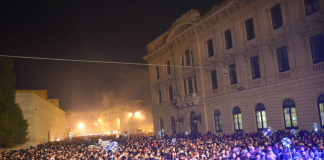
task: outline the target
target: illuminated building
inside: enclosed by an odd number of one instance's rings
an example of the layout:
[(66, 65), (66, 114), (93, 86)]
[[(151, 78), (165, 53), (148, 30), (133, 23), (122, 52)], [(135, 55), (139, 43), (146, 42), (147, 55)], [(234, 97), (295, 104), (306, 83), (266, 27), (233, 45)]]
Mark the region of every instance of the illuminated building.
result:
[(16, 90), (16, 101), (19, 105), (22, 110), (23, 116), (27, 120), (29, 124), (28, 129), (28, 133), (27, 137), (30, 140), (24, 144), (18, 146), (15, 148), (23, 148), (32, 146), (46, 142), (50, 142), (54, 141), (61, 140), (67, 137), (68, 133), (68, 124), (66, 118), (66, 113), (60, 109), (58, 103), (54, 104), (47, 99), (47, 90)]
[(273, 0), (269, 1), (257, 0), (226, 0), (221, 5), (213, 7), (209, 12), (201, 16), (198, 10), (190, 10), (173, 23), (172, 27), (147, 45), (148, 54), (143, 58), (149, 63), (150, 81), (155, 133), (163, 128), (167, 134), (189, 132), (198, 132), (205, 133), (209, 131), (213, 133), (222, 132), (228, 133), (239, 131), (253, 132), (271, 126), (274, 131), (281, 129), (305, 129), (312, 130), (312, 125), (315, 121), (324, 129), (324, 113), (323, 109), (324, 97), (324, 42), (323, 38), (324, 24), (323, 14), (324, 1), (318, 0)]
[(111, 133), (116, 133), (116, 131), (120, 131), (122, 135), (123, 134), (127, 131), (131, 134), (135, 133), (152, 132), (153, 132), (153, 116), (151, 111), (152, 109), (151, 104), (150, 106), (148, 102), (141, 100), (135, 100), (125, 103), (127, 104), (122, 104), (114, 106), (115, 107), (105, 109), (100, 115), (100, 117), (102, 120), (102, 132)]

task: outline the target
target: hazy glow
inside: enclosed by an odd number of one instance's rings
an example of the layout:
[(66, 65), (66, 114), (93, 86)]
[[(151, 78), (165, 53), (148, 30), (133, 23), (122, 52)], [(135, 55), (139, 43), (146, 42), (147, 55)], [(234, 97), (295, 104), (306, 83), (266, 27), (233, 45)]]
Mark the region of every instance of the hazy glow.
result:
[(140, 115), (140, 113), (139, 112), (135, 112), (134, 116), (135, 114), (135, 117), (139, 117)]
[(97, 125), (97, 123), (94, 124)]
[(98, 119), (99, 122), (101, 122), (101, 119)]
[(134, 114), (130, 113), (129, 112), (129, 116), (132, 116)]
[(78, 126), (78, 128), (82, 129), (84, 126), (84, 124), (83, 123), (79, 123)]

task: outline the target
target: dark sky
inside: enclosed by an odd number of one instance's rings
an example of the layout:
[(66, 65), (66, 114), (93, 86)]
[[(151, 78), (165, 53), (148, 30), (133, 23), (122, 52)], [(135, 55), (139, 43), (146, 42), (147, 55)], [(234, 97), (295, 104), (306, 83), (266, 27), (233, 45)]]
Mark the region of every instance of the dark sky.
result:
[[(39, 57), (109, 61), (147, 63), (141, 58), (147, 54), (146, 45), (171, 27), (172, 23), (183, 14), (192, 8), (197, 9), (203, 14), (210, 10), (212, 6), (218, 4), (220, 0), (92, 0), (55, 0), (41, 1), (25, 0), (23, 1), (1, 1), (0, 6), (0, 54)], [(91, 108), (99, 107), (103, 94), (109, 94), (111, 98), (111, 103), (121, 103), (135, 99), (150, 99), (149, 75), (147, 66), (139, 66), (70, 62), (64, 62), (43, 60), (15, 59), (13, 72), (16, 76), (16, 89), (23, 90), (48, 90), (48, 98), (58, 98), (62, 109)]]

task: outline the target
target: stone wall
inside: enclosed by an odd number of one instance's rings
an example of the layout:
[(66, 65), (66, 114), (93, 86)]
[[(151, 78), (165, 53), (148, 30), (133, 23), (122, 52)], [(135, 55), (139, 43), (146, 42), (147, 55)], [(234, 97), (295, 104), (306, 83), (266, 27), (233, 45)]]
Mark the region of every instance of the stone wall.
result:
[(26, 147), (33, 146), (38, 144), (43, 143), (43, 139), (51, 141), (61, 140), (67, 137), (67, 133), (66, 122), (65, 112), (46, 100), (37, 95), (33, 93), (16, 93), (16, 102), (18, 103), (22, 110), (24, 117), (28, 121), (29, 125), (28, 129), (29, 133), (28, 135), (29, 141), (24, 144), (18, 147)]

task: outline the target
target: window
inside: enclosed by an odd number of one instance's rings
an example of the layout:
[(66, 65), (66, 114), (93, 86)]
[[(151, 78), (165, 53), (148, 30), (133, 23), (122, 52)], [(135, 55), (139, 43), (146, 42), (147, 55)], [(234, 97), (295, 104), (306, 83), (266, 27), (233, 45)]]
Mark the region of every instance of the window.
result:
[(252, 75), (252, 79), (255, 79), (260, 78), (260, 69), (259, 65), (258, 56), (257, 56), (250, 58), (251, 70)]
[(312, 37), (310, 37), (310, 41), (312, 53), (313, 62), (314, 64), (319, 63), (324, 61), (324, 38), (323, 33)]
[(214, 54), (213, 43), (212, 39), (211, 39), (207, 41), (208, 53), (209, 57), (212, 57)]
[(234, 128), (235, 131), (242, 131), (243, 129), (242, 120), (241, 111), (239, 107), (234, 107), (233, 112)]
[(226, 30), (224, 34), (225, 34), (226, 49), (228, 49), (232, 48), (232, 43), (231, 30), (227, 30), (227, 32)]
[(215, 70), (211, 72), (211, 77), (212, 85), (212, 89), (217, 89), (218, 88), (217, 79), (216, 70)]
[(255, 38), (255, 34), (253, 22), (253, 19), (252, 18), (246, 21), (245, 22), (246, 31), (247, 39), (248, 41)]
[(319, 113), (320, 120), (321, 126), (321, 128), (324, 128), (324, 94), (322, 94), (318, 97), (317, 101)]
[(189, 77), (188, 80), (188, 88), (189, 94), (192, 94), (193, 92), (192, 77)]
[(162, 94), (161, 96), (161, 90), (158, 90), (158, 102), (161, 103), (162, 103), (162, 96), (161, 98)]
[(186, 95), (187, 94), (187, 90), (186, 79), (183, 80), (184, 88), (184, 94)]
[(285, 127), (287, 130), (290, 129), (298, 129), (297, 116), (295, 104), (293, 100), (289, 99), (288, 99), (283, 102), (283, 111), (285, 123)]
[(219, 110), (215, 110), (214, 113), (215, 128), (216, 132), (222, 132), (222, 127), (221, 118), (221, 114)]
[(172, 134), (176, 134), (176, 126), (175, 119), (172, 115), (171, 120), (171, 122)]
[(172, 86), (169, 86), (169, 96), (170, 100), (173, 100), (173, 93)]
[(238, 83), (237, 82), (236, 68), (235, 64), (231, 64), (233, 65), (229, 65), (230, 80), (231, 85), (234, 84)]
[(164, 123), (162, 118), (160, 118), (160, 128), (161, 130), (164, 129)]
[(189, 66), (190, 64), (190, 55), (189, 50), (186, 50), (185, 53), (186, 66)]
[(170, 75), (171, 73), (170, 61), (167, 61), (167, 74)]
[(280, 48), (276, 50), (277, 54), (278, 63), (279, 71), (280, 72), (288, 71), (289, 69), (289, 63), (288, 59), (287, 46)]
[(319, 10), (320, 6), (319, 4), (319, 0), (306, 0), (304, 1), (305, 5), (306, 15), (309, 15)]
[(282, 16), (280, 4), (277, 5), (271, 8), (271, 13), (273, 28), (273, 30), (277, 29), (283, 26)]
[(258, 130), (263, 130), (261, 129), (267, 128), (266, 112), (265, 109), (264, 105), (262, 103), (258, 103), (255, 108), (256, 117), (257, 127)]
[(156, 67), (156, 74), (158, 80), (160, 77), (159, 71), (159, 67)]
[(193, 76), (194, 80), (194, 85), (195, 91), (197, 94), (197, 89), (196, 80), (196, 76), (195, 75)]

